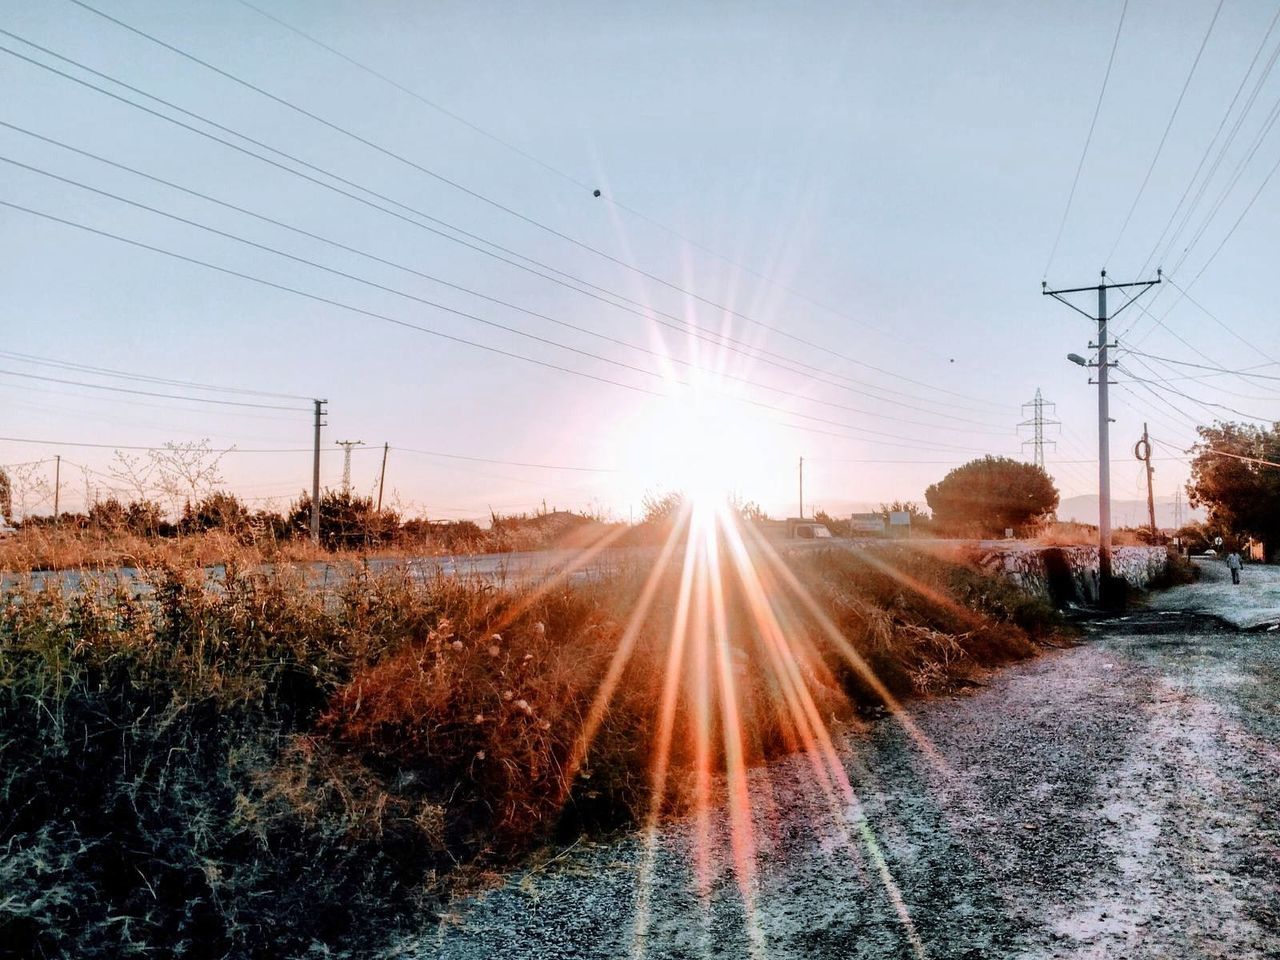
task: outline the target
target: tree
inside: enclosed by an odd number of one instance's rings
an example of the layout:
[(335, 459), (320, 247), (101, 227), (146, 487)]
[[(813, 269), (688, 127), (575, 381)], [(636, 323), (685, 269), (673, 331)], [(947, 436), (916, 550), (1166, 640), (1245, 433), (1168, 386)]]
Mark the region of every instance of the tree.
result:
[(220, 466), (221, 458), (232, 450), (214, 450), (208, 439), (195, 442), (166, 442), (162, 448), (148, 452), (150, 466), (146, 478), (168, 501), (174, 514), (178, 514), (183, 504), (187, 502), (195, 503), (222, 484)]
[[(358, 496), (346, 491), (329, 491), (324, 492), (320, 499), (320, 541), (327, 549), (353, 548), (376, 545), (391, 541), (399, 529), (399, 517), (387, 509), (380, 513), (375, 510), (372, 498)], [(311, 504), (310, 496), (304, 494), (294, 506), (289, 515), (289, 525), (295, 536), (301, 538), (309, 536)]]
[(1040, 467), (1003, 457), (987, 456), (968, 463), (949, 472), (944, 479), (926, 489), (926, 498), (935, 522), (954, 533), (982, 536), (1000, 535), (1007, 527), (1022, 532), (1048, 518), (1057, 508), (1060, 496), (1048, 474)]
[(11, 521), (12, 517), (12, 488), (10, 479), (7, 473), (2, 469), (0, 469), (0, 519), (7, 523)]
[(1280, 468), (1268, 464), (1280, 463), (1280, 423), (1268, 428), (1248, 424), (1219, 423), (1198, 428), (1200, 440), (1192, 449), (1191, 477), (1186, 489), (1192, 506), (1206, 506), (1209, 512), (1209, 527), (1254, 537), (1262, 541), (1272, 556), (1280, 545)]
[(186, 504), (178, 527), (184, 533), (219, 529), (236, 536), (242, 536), (248, 529), (250, 514), (244, 503), (231, 493), (215, 491), (193, 504), (189, 500)]

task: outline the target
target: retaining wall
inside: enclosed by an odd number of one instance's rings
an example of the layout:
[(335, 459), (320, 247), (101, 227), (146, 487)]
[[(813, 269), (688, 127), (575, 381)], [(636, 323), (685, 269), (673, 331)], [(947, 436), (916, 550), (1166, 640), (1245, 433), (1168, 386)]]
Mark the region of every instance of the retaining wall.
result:
[[(1026, 544), (984, 544), (979, 549), (976, 562), (986, 571), (1006, 576), (1027, 591), (1047, 599), (1059, 606), (1075, 603), (1096, 603), (1099, 598), (1099, 549), (1095, 546), (1073, 546), (1051, 547)], [(1136, 588), (1144, 588), (1164, 573), (1169, 562), (1165, 547), (1124, 547), (1113, 548), (1112, 574)]]

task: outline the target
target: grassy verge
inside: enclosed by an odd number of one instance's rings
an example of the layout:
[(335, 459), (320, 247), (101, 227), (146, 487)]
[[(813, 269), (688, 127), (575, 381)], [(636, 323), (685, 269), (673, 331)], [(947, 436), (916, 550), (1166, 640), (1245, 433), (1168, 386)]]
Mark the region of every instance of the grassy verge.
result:
[[(656, 722), (679, 593), (679, 571), (664, 573), (588, 754), (576, 763), (580, 732), (649, 573), (638, 569), (603, 582), (533, 592), (443, 579), (418, 584), (399, 576), (357, 577), (328, 597), (306, 590), (288, 570), (265, 576), (230, 568), (224, 587), (212, 589), (199, 569), (169, 566), (150, 571), (154, 592), (144, 601), (119, 591), (73, 595), (17, 589), (0, 604), (0, 951), (19, 956), (115, 957), (159, 953), (193, 957), (367, 954), (401, 927), (418, 923), (471, 871), (508, 864), (555, 836), (634, 823), (648, 811)], [(848, 716), (883, 699), (840, 649), (850, 644), (894, 696), (949, 690), (977, 667), (1028, 655), (1058, 627), (1053, 611), (962, 565), (890, 547), (864, 556), (838, 552), (803, 555), (787, 567), (813, 601), (783, 617), (804, 682), (825, 717)], [(779, 693), (745, 584), (726, 573), (724, 595), (746, 754), (755, 762), (796, 747), (799, 738)], [(688, 738), (677, 733), (666, 810), (677, 811), (687, 799), (682, 784), (694, 763)]]

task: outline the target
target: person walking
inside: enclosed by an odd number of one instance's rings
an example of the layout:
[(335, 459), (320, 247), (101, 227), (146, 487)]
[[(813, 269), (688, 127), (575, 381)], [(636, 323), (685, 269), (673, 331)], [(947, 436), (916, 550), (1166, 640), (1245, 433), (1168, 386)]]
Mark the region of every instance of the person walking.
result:
[(1231, 574), (1233, 584), (1238, 585), (1240, 582), (1240, 576), (1242, 565), (1242, 558), (1238, 552), (1232, 551), (1228, 556), (1226, 561)]

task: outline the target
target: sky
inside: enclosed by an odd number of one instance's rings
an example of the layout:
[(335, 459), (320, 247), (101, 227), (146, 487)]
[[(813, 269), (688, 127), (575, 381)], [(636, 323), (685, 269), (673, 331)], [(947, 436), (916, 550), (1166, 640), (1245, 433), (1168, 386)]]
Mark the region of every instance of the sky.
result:
[[(1279, 160), (1276, 6), (1242, 1), (1036, 3), (403, 3), (344, 0), (85, 0), (93, 7), (213, 66), (211, 70), (69, 0), (4, 0), (0, 12), (0, 193), (1, 211), (0, 460), (33, 489), (61, 454), (64, 509), (119, 485), (116, 449), (206, 440), (219, 451), (223, 486), (261, 505), (281, 506), (311, 484), (312, 397), (328, 400), (321, 473), (326, 488), (341, 483), (341, 440), (363, 440), (351, 458), (354, 489), (374, 492), (387, 443), (386, 500), (411, 514), (453, 519), (558, 506), (627, 519), (650, 493), (716, 478), (776, 516), (794, 515), (803, 456), (806, 508), (839, 513), (888, 500), (917, 500), (952, 467), (984, 453), (1030, 458), (1027, 402), (1039, 391), (1052, 404), (1045, 461), (1065, 497), (1096, 493), (1097, 392), (1066, 353), (1090, 354), (1097, 327), (1040, 289), (1149, 279), (1161, 265), (1169, 279), (1117, 317), (1124, 386), (1111, 389), (1113, 496), (1146, 495), (1133, 447), (1147, 422), (1155, 444), (1155, 494), (1170, 499), (1187, 478), (1186, 453), (1198, 422), (1280, 417), (1275, 383), (1188, 365), (1279, 375), (1280, 337), (1270, 283), (1279, 254), (1280, 184), (1267, 180)], [(1066, 206), (1115, 41), (1115, 56), (1071, 203)], [(12, 55), (19, 54), (148, 107), (150, 113)], [(66, 363), (182, 382), (123, 380)], [(69, 146), (205, 196), (201, 197), (65, 148)], [(200, 390), (190, 382), (256, 393)]]

